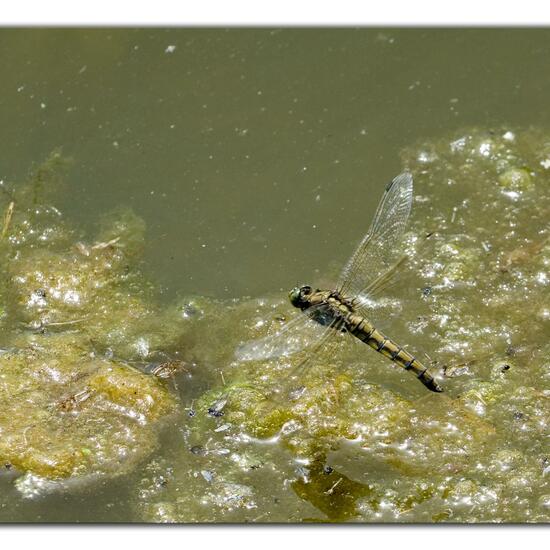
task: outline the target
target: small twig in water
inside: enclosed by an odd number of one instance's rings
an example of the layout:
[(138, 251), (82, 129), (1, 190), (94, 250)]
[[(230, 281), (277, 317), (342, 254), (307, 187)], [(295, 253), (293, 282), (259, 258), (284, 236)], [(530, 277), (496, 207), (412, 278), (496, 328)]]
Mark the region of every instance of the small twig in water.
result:
[(457, 207), (453, 207), (452, 214), (450, 222), (452, 224), (454, 223), (457, 211)]
[(0, 239), (4, 239), (8, 232), (12, 217), (15, 205), (15, 201), (11, 201), (8, 206), (6, 212), (4, 216), (3, 227), (2, 232), (0, 236)]
[(323, 493), (331, 496), (334, 490), (343, 479), (342, 477), (341, 477), (333, 484), (331, 488), (324, 492), (326, 493)]
[(110, 240), (110, 241), (97, 243), (92, 246), (91, 247), (92, 250), (99, 250), (104, 249), (115, 244), (120, 240), (120, 236)]
[(83, 318), (72, 320), (56, 322), (50, 322), (43, 325), (45, 329), (46, 328), (50, 326), (59, 326), (70, 325), (80, 323), (85, 321), (89, 319), (89, 317), (84, 317), (86, 318)]

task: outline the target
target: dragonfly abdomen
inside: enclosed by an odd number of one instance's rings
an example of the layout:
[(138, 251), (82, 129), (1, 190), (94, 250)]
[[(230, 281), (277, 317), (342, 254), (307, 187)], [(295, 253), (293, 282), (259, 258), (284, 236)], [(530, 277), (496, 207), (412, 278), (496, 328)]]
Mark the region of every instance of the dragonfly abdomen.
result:
[(425, 386), (432, 391), (439, 392), (443, 391), (423, 364), (398, 344), (386, 336), (372, 325), (364, 318), (357, 316), (353, 316), (349, 321), (349, 331), (356, 337), (383, 355), (407, 370), (411, 370)]

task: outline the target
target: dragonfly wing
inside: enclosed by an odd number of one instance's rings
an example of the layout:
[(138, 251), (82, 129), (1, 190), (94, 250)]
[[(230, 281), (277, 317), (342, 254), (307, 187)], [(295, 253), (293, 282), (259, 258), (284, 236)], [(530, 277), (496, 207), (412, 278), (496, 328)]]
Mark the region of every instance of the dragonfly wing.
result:
[[(285, 324), (273, 334), (260, 339), (248, 342), (238, 347), (235, 353), (236, 358), (241, 361), (264, 360), (277, 357), (286, 357), (314, 344), (320, 340), (328, 329), (325, 325), (312, 319), (312, 317), (323, 318), (323, 314), (329, 315), (330, 311), (326, 305), (318, 304), (301, 313)], [(327, 321), (326, 325), (330, 325), (330, 321)]]
[(310, 369), (316, 365), (316, 360), (322, 348), (323, 354), (330, 357), (334, 354), (331, 353), (339, 342), (341, 338), (349, 337), (343, 317), (335, 317), (328, 327), (324, 327), (324, 332), (320, 339), (316, 342), (310, 353), (297, 365), (288, 371), (281, 380), (279, 388), (276, 391), (280, 398), (284, 400), (290, 397), (292, 398), (292, 394), (300, 395), (305, 388), (307, 381), (307, 374)]
[(371, 227), (343, 270), (339, 282), (339, 290), (349, 296), (363, 295), (372, 283), (381, 279), (397, 260), (401, 241), (411, 209), (413, 192), (413, 179), (410, 173), (404, 172), (393, 179), (387, 187), (375, 214)]
[[(353, 296), (353, 301), (356, 311), (366, 317), (371, 317), (372, 312), (377, 306), (377, 297), (398, 283), (400, 274), (407, 263), (412, 257), (412, 253), (408, 253), (403, 255), (389, 268), (376, 278), (369, 282), (366, 288), (362, 289), (361, 293)], [(433, 233), (428, 233), (414, 245), (414, 254), (417, 256), (424, 247)]]

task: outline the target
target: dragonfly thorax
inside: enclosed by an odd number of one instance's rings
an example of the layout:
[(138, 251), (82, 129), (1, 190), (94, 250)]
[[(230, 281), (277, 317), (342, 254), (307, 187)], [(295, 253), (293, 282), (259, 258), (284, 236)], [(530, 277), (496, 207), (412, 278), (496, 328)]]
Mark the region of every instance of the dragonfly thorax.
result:
[(332, 293), (330, 291), (315, 289), (307, 285), (293, 288), (289, 293), (289, 299), (293, 306), (302, 310), (306, 310), (312, 306), (319, 305), (325, 303)]

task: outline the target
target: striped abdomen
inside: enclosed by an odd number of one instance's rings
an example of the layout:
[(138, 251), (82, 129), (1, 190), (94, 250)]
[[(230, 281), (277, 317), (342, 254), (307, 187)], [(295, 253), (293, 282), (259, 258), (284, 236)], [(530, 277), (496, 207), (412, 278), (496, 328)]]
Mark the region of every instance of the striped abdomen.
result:
[(353, 335), (407, 370), (412, 371), (425, 386), (432, 391), (437, 392), (442, 392), (443, 390), (437, 383), (424, 365), (408, 352), (378, 330), (364, 318), (356, 315), (351, 315), (347, 321), (348, 329)]

